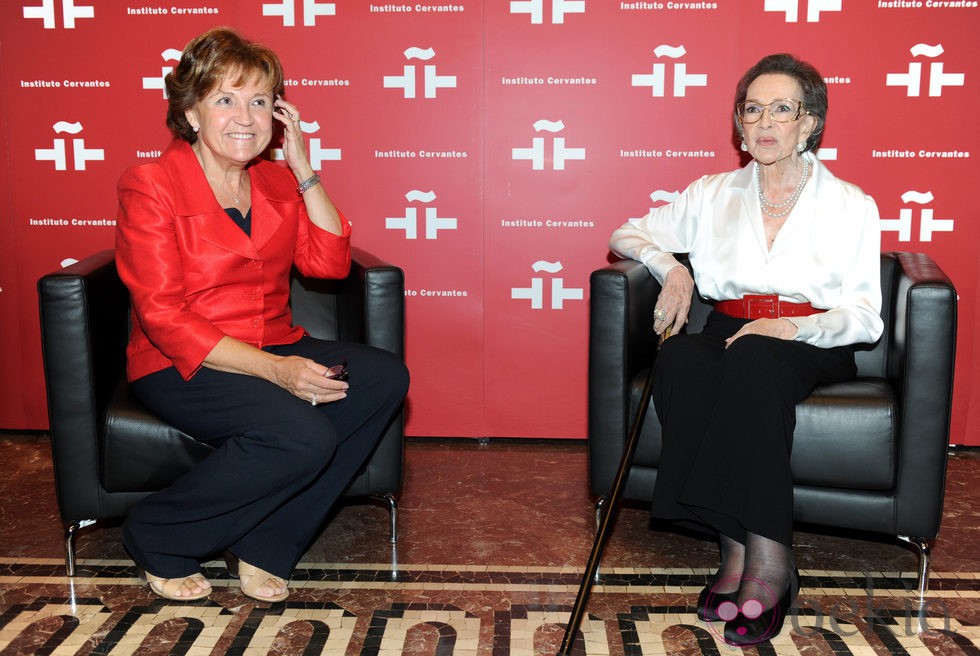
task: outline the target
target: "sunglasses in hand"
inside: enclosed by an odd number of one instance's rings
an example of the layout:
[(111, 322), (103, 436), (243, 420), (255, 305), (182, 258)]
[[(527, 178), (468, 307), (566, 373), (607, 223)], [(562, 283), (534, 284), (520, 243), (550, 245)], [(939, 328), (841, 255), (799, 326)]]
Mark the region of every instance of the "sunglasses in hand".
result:
[(347, 368), (347, 362), (345, 359), (342, 363), (329, 367), (324, 377), (341, 381), (347, 381), (349, 378), (349, 372)]

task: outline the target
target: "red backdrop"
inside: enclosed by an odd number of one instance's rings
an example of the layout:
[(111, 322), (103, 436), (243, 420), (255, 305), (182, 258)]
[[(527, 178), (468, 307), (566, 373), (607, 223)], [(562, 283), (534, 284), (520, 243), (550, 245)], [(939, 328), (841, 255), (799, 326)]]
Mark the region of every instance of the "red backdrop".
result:
[(116, 181), (124, 168), (156, 156), (168, 143), (161, 78), (190, 38), (215, 25), (231, 25), (279, 52), (289, 81), (286, 97), (301, 107), (312, 156), (331, 194), (355, 225), (354, 242), (402, 266), (406, 272), (408, 360), (413, 374), (407, 433), (424, 436), (585, 437), (588, 275), (608, 260), (607, 237), (624, 220), (640, 215), (701, 174), (734, 168), (740, 162), (729, 116), (734, 83), (762, 55), (786, 50), (813, 62), (829, 81), (830, 109), (821, 156), (838, 176), (858, 184), (876, 198), (882, 215), (883, 249), (926, 251), (950, 274), (961, 296), (952, 442), (980, 445), (980, 393), (971, 383), (980, 370), (974, 335), (980, 242), (971, 191), (978, 173), (978, 2), (971, 0), (717, 0), (713, 2), (606, 0), (419, 0), (408, 2), (297, 0), (27, 0), (0, 3), (0, 88), (3, 254), (0, 260), (1, 428), (43, 428), (47, 425), (36, 309), (36, 280), (43, 274), (113, 243)]

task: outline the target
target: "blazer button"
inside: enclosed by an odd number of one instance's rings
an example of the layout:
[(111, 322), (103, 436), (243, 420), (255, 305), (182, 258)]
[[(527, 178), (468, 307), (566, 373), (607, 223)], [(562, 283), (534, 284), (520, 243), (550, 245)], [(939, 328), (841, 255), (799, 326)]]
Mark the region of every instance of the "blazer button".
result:
[(262, 324), (262, 318), (263, 317), (259, 316), (252, 320), (252, 326), (257, 328), (261, 326)]

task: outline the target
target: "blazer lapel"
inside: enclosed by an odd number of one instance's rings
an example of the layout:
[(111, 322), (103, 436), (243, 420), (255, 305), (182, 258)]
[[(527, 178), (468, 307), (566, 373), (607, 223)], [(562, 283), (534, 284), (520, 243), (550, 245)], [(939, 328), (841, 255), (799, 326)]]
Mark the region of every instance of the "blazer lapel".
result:
[(262, 250), (269, 242), (282, 225), (285, 205), (291, 203), (296, 207), (302, 201), (295, 188), (284, 183), (283, 180), (291, 180), (291, 176), (272, 176), (267, 174), (266, 167), (279, 165), (260, 162), (250, 168), (252, 195), (252, 241), (257, 249)]
[[(180, 219), (195, 222), (195, 235), (208, 242), (247, 258), (254, 259), (258, 256), (256, 245), (231, 219), (217, 201), (200, 165), (189, 144), (181, 141), (173, 143), (161, 159), (161, 163), (167, 171), (174, 189), (175, 212)], [(253, 204), (253, 219), (255, 214)]]

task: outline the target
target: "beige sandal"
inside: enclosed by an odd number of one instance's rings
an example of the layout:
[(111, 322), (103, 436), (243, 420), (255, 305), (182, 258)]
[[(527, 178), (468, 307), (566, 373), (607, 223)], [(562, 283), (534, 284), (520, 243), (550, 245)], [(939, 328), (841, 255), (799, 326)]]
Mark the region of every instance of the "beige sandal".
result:
[[(202, 574), (196, 573), (184, 577), (172, 578), (164, 578), (158, 577), (148, 572), (144, 572), (145, 578), (152, 592), (165, 599), (176, 601), (192, 601), (202, 599), (208, 597), (212, 591), (210, 584)], [(209, 584), (207, 588), (199, 593), (183, 595), (178, 594), (182, 589), (183, 584), (193, 578), (197, 578)]]
[(278, 594), (270, 596), (265, 596), (258, 594), (259, 589), (271, 581), (280, 582), (285, 586), (287, 582), (283, 579), (247, 563), (239, 559), (238, 566), (238, 574), (242, 593), (247, 596), (258, 601), (274, 603), (287, 599), (290, 593), (288, 589)]

